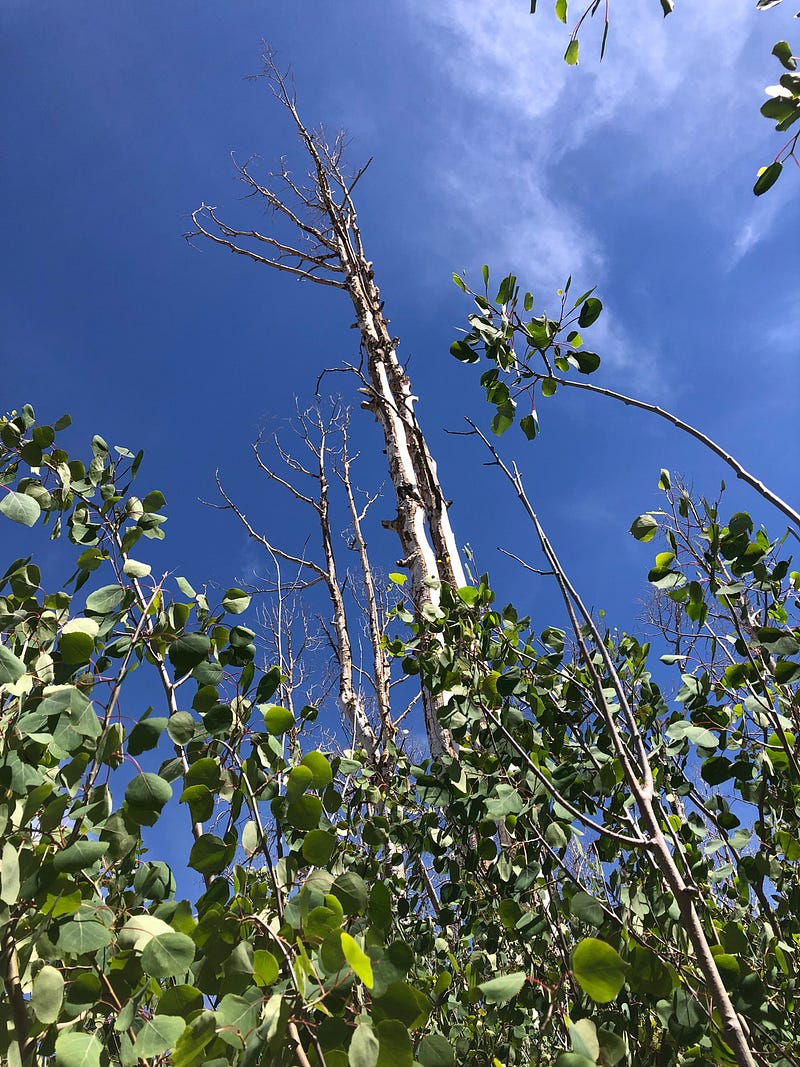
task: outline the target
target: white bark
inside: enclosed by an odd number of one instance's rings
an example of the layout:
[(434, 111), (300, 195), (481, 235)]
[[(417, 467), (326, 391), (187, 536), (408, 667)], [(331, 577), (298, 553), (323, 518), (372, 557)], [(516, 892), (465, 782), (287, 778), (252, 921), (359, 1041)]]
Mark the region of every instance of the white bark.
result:
[[(220, 219), (215, 209), (204, 205), (193, 213), (194, 236), (202, 236), (236, 253), (304, 279), (346, 290), (352, 302), (366, 363), (364, 407), (372, 411), (382, 428), (390, 476), (394, 487), (397, 515), (383, 525), (393, 528), (400, 538), (402, 557), (399, 565), (409, 570), (411, 598), (416, 610), (440, 600), (436, 582), (457, 588), (467, 583), (447, 513), (447, 505), (432, 458), (417, 419), (410, 382), (396, 355), (397, 340), (391, 337), (371, 265), (365, 254), (351, 194), (364, 169), (348, 180), (341, 164), (344, 144), (340, 134), (330, 146), (320, 132), (310, 132), (299, 117), (293, 93), (271, 57), (267, 55), (265, 74), (275, 96), (290, 114), (304, 149), (311, 162), (310, 184), (299, 187), (284, 161), (273, 179), (278, 188), (255, 181), (246, 165), (239, 170), (251, 193), (263, 197), (274, 216), (293, 227), (295, 245), (252, 230), (236, 229)], [(434, 696), (423, 689), (423, 705), (430, 752), (434, 758), (453, 750), (450, 736), (438, 721), (437, 713), (448, 695)], [(343, 705), (350, 706), (344, 679), (342, 694)]]

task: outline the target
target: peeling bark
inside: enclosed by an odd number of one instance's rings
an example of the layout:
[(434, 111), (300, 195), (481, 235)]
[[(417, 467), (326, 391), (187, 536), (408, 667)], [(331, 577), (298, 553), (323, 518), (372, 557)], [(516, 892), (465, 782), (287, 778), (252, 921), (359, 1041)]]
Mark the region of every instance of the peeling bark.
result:
[[(447, 505), (433, 460), (418, 421), (409, 378), (397, 357), (397, 339), (391, 336), (371, 264), (365, 253), (351, 192), (367, 167), (348, 178), (343, 165), (344, 139), (340, 134), (329, 145), (322, 131), (309, 131), (299, 116), (293, 91), (269, 53), (265, 58), (265, 77), (278, 100), (288, 112), (311, 165), (308, 185), (298, 185), (284, 160), (267, 185), (257, 182), (245, 163), (239, 171), (251, 194), (262, 198), (277, 220), (290, 228), (293, 244), (264, 233), (232, 227), (218, 216), (217, 209), (204, 204), (192, 214), (195, 229), (188, 237), (201, 236), (238, 254), (306, 280), (346, 290), (354, 308), (365, 365), (361, 370), (363, 405), (374, 414), (383, 431), (389, 472), (395, 492), (396, 516), (383, 524), (397, 532), (403, 553), (399, 566), (409, 569), (411, 597), (417, 612), (427, 603), (439, 603), (438, 582), (457, 588), (467, 583), (447, 511)], [(430, 753), (435, 758), (453, 750), (451, 738), (436, 716), (448, 696), (422, 692), (423, 708)], [(343, 704), (350, 700), (343, 682)]]

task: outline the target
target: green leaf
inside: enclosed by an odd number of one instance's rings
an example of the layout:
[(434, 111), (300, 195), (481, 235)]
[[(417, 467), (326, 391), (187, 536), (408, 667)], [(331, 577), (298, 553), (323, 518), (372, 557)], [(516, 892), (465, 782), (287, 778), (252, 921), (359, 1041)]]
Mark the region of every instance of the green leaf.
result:
[(139, 914), (131, 917), (119, 931), (118, 939), (121, 949), (131, 949), (141, 952), (151, 939), (157, 936), (174, 932), (169, 924), (155, 916), (147, 914)]
[(318, 797), (311, 795), (303, 795), (289, 802), (287, 813), (287, 822), (293, 827), (300, 830), (312, 830), (318, 827), (323, 810), (322, 800)]
[(110, 945), (113, 939), (112, 932), (99, 922), (92, 919), (68, 921), (60, 929), (57, 944), (61, 951), (75, 955), (82, 955), (96, 952)]
[(159, 511), (162, 507), (166, 505), (166, 500), (163, 494), (158, 490), (153, 490), (146, 495), (141, 501), (143, 509), (145, 513), (151, 513)]
[(142, 825), (153, 825), (157, 820), (164, 806), (172, 796), (172, 788), (166, 780), (158, 775), (150, 772), (143, 772), (133, 778), (129, 783), (125, 792), (125, 800), (130, 810), (131, 816)]
[(349, 871), (337, 877), (331, 886), (330, 892), (341, 904), (345, 915), (365, 915), (369, 893), (368, 888), (364, 880), (356, 872)]
[(640, 945), (632, 945), (630, 952), (630, 964), (629, 981), (633, 990), (649, 995), (662, 998), (667, 996), (672, 989), (673, 984), (670, 972), (654, 952)]
[(175, 579), (178, 587), (183, 594), (191, 598), (195, 598), (197, 594), (195, 590), (185, 577), (179, 576)]
[(25, 664), (19, 659), (0, 642), (0, 685), (7, 684), (13, 684), (26, 673)]
[(211, 642), (207, 635), (200, 633), (191, 633), (183, 636), (172, 642), (168, 651), (168, 656), (173, 666), (176, 677), (182, 677), (207, 659), (211, 648)]
[(654, 538), (658, 530), (658, 521), (650, 514), (645, 513), (636, 518), (630, 528), (630, 532), (636, 540), (643, 542), (649, 542)]
[(101, 859), (105, 852), (107, 847), (104, 842), (99, 841), (79, 840), (56, 854), (53, 861), (54, 869), (60, 873), (71, 873), (91, 868), (97, 860)]
[(592, 325), (597, 319), (601, 313), (603, 306), (601, 301), (594, 297), (586, 299), (581, 308), (578, 319), (579, 326), (584, 329)]
[(569, 43), (564, 56), (564, 61), (569, 65), (578, 65), (579, 59), (579, 42), (577, 38), (573, 38)]
[(38, 1021), (44, 1025), (49, 1025), (57, 1021), (60, 1013), (63, 1000), (65, 982), (61, 972), (54, 967), (46, 964), (39, 972), (34, 980), (31, 999), (34, 1012)]
[(469, 364), (474, 364), (480, 362), (480, 355), (466, 341), (460, 340), (456, 340), (450, 346), (450, 353), (461, 362)]
[(545, 378), (541, 384), (541, 390), (544, 397), (552, 397), (556, 393), (558, 386), (557, 381), (553, 378)]
[(173, 1067), (198, 1067), (206, 1061), (202, 1054), (205, 1048), (215, 1036), (217, 1025), (215, 1012), (206, 1010), (190, 1021), (180, 1036), (175, 1046), (172, 1059)]
[(162, 994), (158, 1001), (157, 1014), (180, 1016), (185, 1020), (203, 1007), (204, 999), (200, 990), (193, 986), (180, 984), (167, 988)]
[(592, 926), (601, 927), (603, 920), (603, 910), (600, 904), (595, 898), (579, 890), (573, 897), (570, 903), (570, 912), (572, 916)]
[(574, 975), (584, 992), (595, 1001), (599, 1003), (608, 1003), (616, 997), (622, 988), (628, 967), (613, 947), (605, 942), (594, 938), (587, 938), (580, 942), (574, 951), (572, 962)]
[(328, 831), (320, 829), (311, 829), (303, 841), (302, 854), (306, 862), (314, 866), (323, 867), (328, 863), (336, 846), (336, 836)]
[(135, 1054), (139, 1060), (158, 1056), (174, 1047), (186, 1027), (186, 1022), (182, 1017), (163, 1014), (158, 1014), (147, 1020), (137, 1035), (135, 1045)]
[(587, 1017), (569, 1025), (570, 1038), (573, 1052), (585, 1057), (593, 1064), (597, 1061), (600, 1051), (599, 1043), (595, 1024)]
[(185, 745), (193, 738), (195, 730), (195, 722), (191, 713), (184, 711), (178, 711), (167, 720), (167, 731), (171, 740), (176, 744), (181, 745)]
[(376, 1067), (412, 1067), (413, 1061), (413, 1048), (410, 1035), (407, 1028), (398, 1020), (389, 1019), (380, 1021), (376, 1027), (379, 1043), (379, 1053)]
[(792, 52), (791, 46), (785, 41), (779, 41), (774, 46), (772, 50), (772, 54), (777, 57), (783, 66), (788, 70), (793, 71), (797, 69), (797, 61)]
[(366, 1021), (360, 1021), (356, 1027), (351, 1040), (348, 1052), (348, 1059), (349, 1067), (376, 1067), (379, 1054), (379, 1041), (372, 1026)]
[(159, 935), (151, 939), (143, 950), (141, 961), (144, 973), (156, 978), (180, 977), (187, 971), (194, 959), (195, 953), (195, 945), (191, 938), (182, 933), (172, 932)]
[(228, 1045), (241, 1050), (249, 1033), (255, 1029), (258, 1023), (259, 1003), (253, 1003), (241, 996), (231, 993), (224, 995), (217, 1009), (218, 1027), (218, 1037)]
[(8, 491), (0, 500), (0, 512), (13, 521), (27, 527), (33, 527), (41, 514), (41, 509), (38, 503), (32, 496), (14, 491)]
[(703, 762), (701, 768), (701, 776), (709, 785), (718, 785), (734, 776), (735, 772), (734, 765), (725, 757), (721, 755), (711, 757)]
[(626, 1057), (628, 1051), (624, 1039), (617, 1034), (600, 1027), (597, 1032), (601, 1055), (601, 1061), (605, 1067), (614, 1067)]
[(478, 988), (487, 1003), (503, 1004), (519, 994), (526, 979), (525, 972), (520, 971), (498, 977), (479, 984)]
[(534, 414), (529, 414), (520, 419), (519, 425), (528, 440), (534, 440), (538, 432), (538, 420)]
[(320, 751), (313, 751), (306, 754), (301, 761), (300, 766), (307, 768), (311, 771), (312, 776), (311, 781), (311, 788), (319, 790), (325, 788), (332, 780), (333, 776), (331, 766), (327, 758)]
[(56, 1067), (100, 1067), (100, 1060), (103, 1050), (103, 1046), (95, 1036), (84, 1033), (68, 1031), (60, 1033), (55, 1042), (55, 1057)]
[(340, 935), (342, 951), (347, 962), (356, 975), (368, 989), (372, 989), (374, 980), (371, 960), (361, 948), (354, 938), (343, 930)]
[(0, 871), (0, 899), (4, 904), (15, 905), (19, 896), (20, 884), (20, 873), (19, 858), (16, 847), (8, 840), (3, 846), (2, 855), (2, 865)]
[(556, 16), (565, 24), (567, 23), (567, 17), (568, 5), (567, 0), (556, 0), (555, 9)]
[(513, 401), (509, 401), (504, 404), (502, 409), (499, 409), (491, 421), (490, 426), (493, 434), (500, 436), (506, 432), (508, 428), (512, 425), (514, 420), (513, 413)]
[(271, 734), (277, 736), (283, 735), (294, 727), (295, 721), (292, 712), (287, 709), (277, 705), (270, 705), (265, 708), (261, 707), (266, 730)]
[(90, 594), (86, 601), (86, 610), (92, 614), (105, 615), (112, 614), (122, 602), (125, 594), (124, 589), (117, 585), (110, 585), (101, 588)]
[(129, 755), (136, 756), (145, 751), (151, 750), (157, 746), (161, 734), (167, 725), (168, 721), (166, 717), (147, 717), (139, 721), (130, 732), (127, 745)]
[(215, 874), (223, 871), (233, 857), (234, 849), (214, 834), (205, 834), (196, 840), (191, 849), (189, 859), (189, 866), (203, 874)]
[(99, 630), (99, 624), (93, 619), (76, 618), (68, 622), (62, 627), (59, 637), (59, 649), (63, 662), (69, 665), (81, 665), (89, 662), (94, 651), (96, 637)]
[(776, 183), (782, 172), (783, 167), (780, 161), (774, 161), (766, 167), (760, 169), (757, 180), (752, 190), (756, 196), (760, 196), (767, 191)]
[(787, 660), (779, 660), (775, 666), (774, 673), (775, 680), (778, 684), (783, 685), (797, 681), (800, 677), (800, 663)]
[(257, 985), (262, 986), (270, 986), (277, 980), (279, 973), (279, 965), (277, 960), (274, 955), (267, 950), (261, 949), (256, 949), (253, 954), (253, 969), (254, 979)]
[(457, 273), (453, 272), (452, 276), (454, 284), (464, 292), (468, 291), (466, 285), (463, 279)]
[(555, 1067), (596, 1067), (596, 1061), (578, 1053), (572, 1052), (561, 1052), (555, 1062)]
[(123, 573), (127, 576), (137, 579), (148, 577), (151, 573), (152, 569), (150, 565), (128, 558), (123, 565)]
[(423, 1038), (416, 1053), (416, 1060), (424, 1067), (454, 1067), (455, 1061), (455, 1051), (449, 1042), (441, 1033), (433, 1032)]
[(579, 371), (584, 374), (590, 374), (597, 370), (601, 362), (600, 356), (595, 353), (583, 350), (570, 353), (570, 359), (576, 363)]
[(230, 614), (240, 614), (247, 610), (251, 601), (251, 597), (241, 589), (236, 588), (232, 588), (227, 590), (223, 598), (222, 603), (224, 610)]

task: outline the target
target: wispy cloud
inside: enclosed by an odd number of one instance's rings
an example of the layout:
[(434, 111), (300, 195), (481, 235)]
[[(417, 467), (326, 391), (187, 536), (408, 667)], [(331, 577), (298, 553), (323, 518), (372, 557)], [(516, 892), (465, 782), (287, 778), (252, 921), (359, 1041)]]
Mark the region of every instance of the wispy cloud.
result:
[(731, 253), (727, 263), (727, 270), (731, 270), (756, 246), (768, 236), (780, 214), (786, 208), (785, 197), (781, 194), (786, 192), (785, 188), (773, 190), (769, 197), (756, 200), (749, 208), (746, 218), (733, 238)]
[[(599, 67), (599, 25), (589, 26), (581, 41), (586, 63), (577, 71), (564, 65), (562, 57), (568, 33), (546, 10), (532, 17), (524, 0), (500, 0), (490, 5), (463, 4), (460, 0), (405, 0), (419, 29), (420, 40), (438, 67), (447, 73), (454, 90), (438, 104), (437, 139), (428, 165), (441, 196), (443, 221), (451, 228), (448, 245), (458, 264), (475, 268), (483, 255), (500, 269), (515, 269), (528, 285), (549, 293), (572, 272), (578, 284), (605, 283), (612, 266), (591, 209), (592, 190), (580, 186), (581, 149), (595, 148), (608, 135), (627, 137), (625, 157), (618, 167), (609, 164), (608, 182), (634, 191), (657, 172), (683, 170), (686, 188), (714, 204), (708, 209), (733, 262), (740, 258), (771, 226), (774, 215), (763, 211), (746, 223), (732, 223), (725, 205), (733, 195), (724, 175), (732, 160), (753, 149), (740, 134), (741, 115), (755, 109), (764, 56), (748, 42), (754, 23), (750, 5), (732, 6), (728, 0), (705, 0), (663, 20), (656, 2), (615, 9), (606, 57)], [(609, 316), (605, 330), (618, 367), (634, 363), (645, 380), (651, 375), (655, 353), (644, 354)]]

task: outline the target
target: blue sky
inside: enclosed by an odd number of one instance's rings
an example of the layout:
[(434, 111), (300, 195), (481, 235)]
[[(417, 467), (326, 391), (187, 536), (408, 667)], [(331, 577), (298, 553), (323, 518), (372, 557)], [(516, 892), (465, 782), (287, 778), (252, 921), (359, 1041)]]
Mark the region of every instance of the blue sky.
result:
[[(604, 357), (601, 382), (644, 396), (699, 424), (788, 499), (798, 498), (799, 174), (787, 173), (770, 194), (757, 200), (750, 193), (757, 168), (771, 159), (781, 140), (758, 114), (764, 87), (781, 72), (769, 53), (775, 40), (800, 36), (792, 10), (756, 13), (753, 1), (705, 0), (662, 20), (658, 2), (615, 4), (606, 60), (598, 63), (598, 26), (587, 29), (578, 70), (562, 64), (566, 33), (548, 9), (531, 18), (526, 0), (405, 0), (332, 4), (227, 0), (225, 4), (120, 0), (115, 4), (3, 1), (0, 10), (6, 150), (1, 179), (5, 276), (0, 296), (3, 409), (31, 402), (44, 420), (72, 413), (75, 447), (98, 431), (111, 442), (146, 449), (142, 488), (161, 487), (170, 503), (167, 542), (152, 548), (156, 565), (226, 586), (247, 573), (254, 556), (231, 520), (196, 503), (213, 495), (214, 468), (256, 521), (284, 546), (299, 538), (295, 515), (256, 478), (247, 447), (263, 419), (286, 419), (295, 395), (308, 402), (320, 369), (355, 357), (351, 312), (341, 293), (300, 285), (210, 248), (186, 245), (187, 214), (203, 200), (254, 224), (264, 221), (241, 203), (230, 155), (272, 158), (292, 148), (291, 133), (262, 83), (243, 78), (259, 69), (260, 40), (268, 39), (294, 71), (303, 115), (351, 131), (353, 160), (375, 159), (358, 192), (362, 229), (420, 401), (419, 412), (449, 496), (457, 538), (471, 543), (504, 592), (548, 612), (553, 598), (494, 554), (498, 544), (528, 556), (531, 540), (506, 486), (484, 467), (479, 447), (443, 433), (469, 414), (488, 423), (474, 369), (458, 366), (447, 351), (470, 307), (450, 281), (453, 269), (477, 278), (483, 261), (499, 276), (512, 269), (544, 305), (570, 272), (579, 291), (596, 284), (607, 307), (590, 344)], [(684, 471), (700, 490), (714, 493), (725, 470), (665, 425), (602, 401), (562, 394), (540, 409), (544, 433), (531, 447), (513, 430), (502, 444), (520, 463), (541, 516), (588, 601), (628, 627), (635, 621), (650, 555), (626, 533), (633, 516), (657, 503), (658, 468)], [(375, 426), (357, 411), (362, 485), (384, 481)], [(396, 547), (376, 532), (374, 543), (391, 569)], [(761, 510), (750, 495), (736, 491), (730, 504)]]

